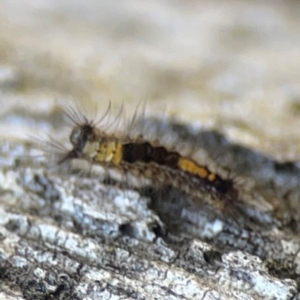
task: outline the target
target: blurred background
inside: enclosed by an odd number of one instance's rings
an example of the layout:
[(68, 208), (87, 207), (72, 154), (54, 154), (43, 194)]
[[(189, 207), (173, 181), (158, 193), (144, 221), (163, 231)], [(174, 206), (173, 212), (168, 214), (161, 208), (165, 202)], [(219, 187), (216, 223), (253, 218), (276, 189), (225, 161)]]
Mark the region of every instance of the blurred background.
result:
[(134, 110), (138, 102), (146, 100), (149, 113), (156, 114), (163, 112), (168, 116), (190, 126), (203, 126), (219, 130), (230, 140), (266, 153), (280, 160), (295, 160), (300, 158), (300, 6), (300, 1), (283, 1), (225, 0), (221, 1), (187, 0), (176, 1), (160, 0), (145, 1), (137, 0), (110, 1), (98, 0), (30, 0), (18, 1), (0, 0), (0, 139), (27, 139), (28, 134), (33, 135), (60, 130), (55, 118), (62, 102), (72, 99), (79, 100), (87, 106), (96, 101), (100, 112), (105, 110), (110, 99), (116, 107), (122, 102), (126, 102), (126, 109)]

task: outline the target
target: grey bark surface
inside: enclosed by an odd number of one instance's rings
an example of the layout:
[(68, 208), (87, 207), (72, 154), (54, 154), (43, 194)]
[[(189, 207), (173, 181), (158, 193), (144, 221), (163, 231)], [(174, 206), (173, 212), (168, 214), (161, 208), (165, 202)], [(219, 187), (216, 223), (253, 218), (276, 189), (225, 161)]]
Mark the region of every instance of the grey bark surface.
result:
[[(232, 222), (232, 217), (224, 218), (206, 207), (197, 208), (189, 206), (185, 200), (186, 196), (174, 190), (143, 192), (143, 188), (135, 191), (111, 184), (103, 184), (98, 177), (81, 176), (71, 173), (65, 174), (47, 169), (46, 157), (41, 160), (29, 159), (34, 147), (3, 141), (0, 160), (7, 165), (2, 169), (0, 181), (1, 189), (1, 254), (0, 275), (1, 299), (297, 299), (300, 268), (298, 214), (290, 214), (280, 221), (274, 217), (275, 211), (249, 207), (245, 210), (254, 218), (250, 224), (247, 220), (241, 224)], [(273, 172), (272, 184), (269, 179), (254, 188), (239, 195), (254, 199), (260, 194), (255, 191), (261, 189), (279, 195), (283, 189), (292, 189), (293, 197), (299, 197), (299, 169), (296, 164), (283, 164), (279, 167), (272, 161), (248, 150), (227, 144), (224, 149), (222, 159), (243, 176), (250, 173)], [(188, 129), (179, 125), (168, 124), (169, 135), (172, 129), (182, 143), (204, 144), (220, 148), (224, 147), (224, 140), (220, 143), (220, 136), (212, 132), (190, 133)], [(234, 150), (234, 161), (227, 159)], [(236, 163), (241, 154), (243, 159), (242, 163)], [(280, 182), (275, 189), (274, 182)], [(243, 170), (240, 165), (248, 165)], [(152, 120), (152, 129), (156, 125)], [(236, 214), (233, 220), (239, 219)]]

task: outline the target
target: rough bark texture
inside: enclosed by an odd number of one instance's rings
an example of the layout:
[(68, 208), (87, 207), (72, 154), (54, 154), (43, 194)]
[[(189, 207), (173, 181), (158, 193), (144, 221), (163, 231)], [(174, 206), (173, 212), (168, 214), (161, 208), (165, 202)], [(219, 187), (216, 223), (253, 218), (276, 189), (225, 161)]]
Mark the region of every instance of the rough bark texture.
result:
[[(178, 191), (166, 189), (159, 191), (142, 189), (138, 192), (101, 183), (99, 178), (71, 175), (61, 175), (56, 171), (48, 171), (43, 162), (32, 161), (24, 165), (24, 158), (31, 153), (22, 144), (2, 143), (1, 160), (6, 164), (1, 173), (1, 262), (0, 266), (1, 290), (0, 297), (10, 299), (294, 299), (298, 297), (300, 264), (298, 214), (293, 215), (286, 210), (287, 216), (279, 222), (275, 211), (253, 208), (252, 215), (256, 224), (244, 222), (241, 226), (232, 222), (231, 217), (220, 218), (207, 208), (191, 207), (184, 201), (185, 195), (180, 195)], [(224, 139), (212, 132), (192, 134), (185, 127), (169, 125), (169, 132), (185, 131), (183, 143), (201, 143), (224, 149), (222, 161), (228, 162), (235, 171), (239, 169), (241, 174), (272, 172), (274, 177), (249, 191), (240, 193), (249, 195), (261, 188), (274, 198), (290, 185), (292, 194), (299, 199), (299, 168), (294, 164), (279, 164), (245, 149), (225, 143)], [(233, 151), (235, 162), (241, 154), (244, 161), (236, 163), (227, 159)], [(247, 169), (240, 166), (247, 165)]]

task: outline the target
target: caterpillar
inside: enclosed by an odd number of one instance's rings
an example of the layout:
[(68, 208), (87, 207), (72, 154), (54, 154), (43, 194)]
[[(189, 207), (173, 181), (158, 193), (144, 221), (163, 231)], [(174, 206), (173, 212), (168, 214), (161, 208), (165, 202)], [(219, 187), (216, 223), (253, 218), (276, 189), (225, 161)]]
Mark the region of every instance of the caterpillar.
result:
[(221, 209), (225, 207), (227, 202), (235, 201), (238, 197), (238, 192), (233, 183), (233, 180), (224, 178), (220, 175), (211, 171), (207, 166), (201, 165), (191, 158), (187, 156), (181, 155), (178, 151), (172, 150), (157, 141), (152, 141), (140, 135), (136, 138), (129, 135), (120, 135), (111, 130), (107, 129), (112, 126), (98, 126), (105, 118), (110, 108), (106, 112), (99, 121), (90, 120), (79, 110), (70, 107), (65, 113), (67, 117), (73, 122), (73, 127), (69, 137), (72, 147), (59, 161), (59, 164), (76, 159), (87, 161), (92, 165), (98, 165), (108, 169), (117, 169), (121, 171), (132, 175), (138, 178), (144, 178), (156, 185), (164, 185), (173, 187), (189, 195), (193, 202), (197, 202), (202, 199), (203, 194), (210, 195), (204, 199), (209, 205), (216, 206)]

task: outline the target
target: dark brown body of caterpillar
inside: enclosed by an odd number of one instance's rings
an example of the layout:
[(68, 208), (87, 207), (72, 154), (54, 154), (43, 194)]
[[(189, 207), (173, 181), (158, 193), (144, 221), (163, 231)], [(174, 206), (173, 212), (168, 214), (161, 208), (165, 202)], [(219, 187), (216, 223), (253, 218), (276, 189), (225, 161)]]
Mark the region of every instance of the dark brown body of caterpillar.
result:
[(190, 195), (195, 202), (204, 193), (211, 195), (210, 204), (223, 208), (226, 202), (234, 200), (238, 197), (238, 193), (233, 185), (233, 181), (224, 179), (220, 176), (212, 172), (205, 166), (201, 166), (189, 158), (182, 156), (177, 152), (173, 151), (169, 151), (163, 146), (154, 146), (147, 141), (140, 139), (136, 140), (124, 139), (121, 140), (112, 135), (108, 135), (89, 124), (85, 124), (81, 125), (77, 124), (70, 136), (70, 140), (74, 148), (67, 154), (63, 160), (67, 160), (75, 158), (79, 158), (87, 160), (91, 163), (113, 168), (120, 168), (138, 177), (142, 176), (156, 183), (166, 185), (170, 185), (179, 189)]

